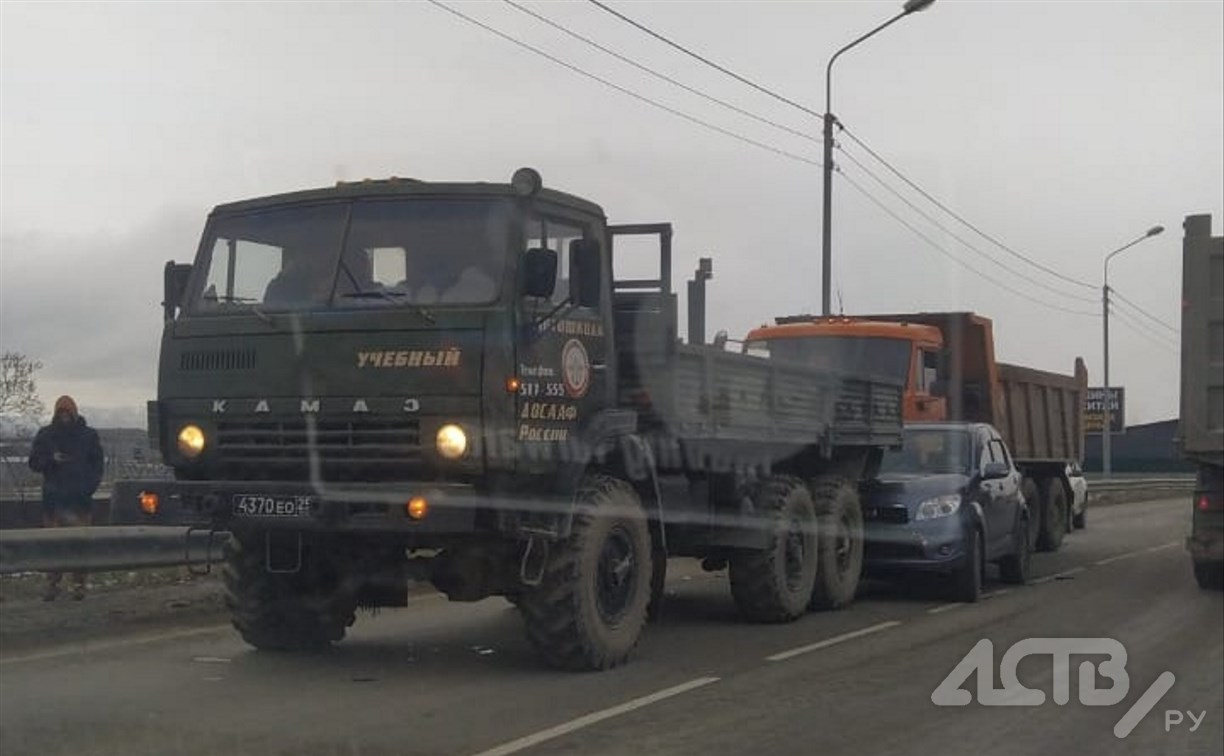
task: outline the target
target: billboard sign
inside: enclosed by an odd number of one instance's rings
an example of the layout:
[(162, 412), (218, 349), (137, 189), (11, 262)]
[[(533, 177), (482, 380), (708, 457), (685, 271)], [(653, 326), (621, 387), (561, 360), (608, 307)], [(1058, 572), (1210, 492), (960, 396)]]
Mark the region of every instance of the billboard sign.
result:
[[(1103, 387), (1089, 387), (1086, 394), (1084, 412), (1084, 429), (1087, 434), (1101, 434), (1105, 415), (1105, 393)], [(1111, 435), (1124, 433), (1125, 427), (1125, 390), (1121, 387), (1110, 387), (1109, 391), (1110, 399), (1110, 415)]]

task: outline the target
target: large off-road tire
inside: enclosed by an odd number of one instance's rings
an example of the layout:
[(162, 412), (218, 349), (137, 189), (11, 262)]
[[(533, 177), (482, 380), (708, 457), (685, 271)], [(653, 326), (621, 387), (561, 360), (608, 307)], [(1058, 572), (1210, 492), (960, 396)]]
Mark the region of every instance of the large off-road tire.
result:
[(525, 621), (528, 640), (547, 663), (558, 668), (573, 670), (603, 670), (625, 662), (638, 641), (647, 618), (653, 571), (651, 538), (646, 516), (636, 492), (627, 482), (596, 473), (584, 478), (575, 497), (577, 505), (570, 537), (552, 545), (541, 582), (523, 593), (519, 607)]
[(1002, 582), (1021, 585), (1028, 581), (1031, 564), (1031, 554), (1029, 533), (1031, 526), (1029, 518), (1026, 516), (1021, 518), (1017, 526), (1018, 529), (1014, 536), (1013, 552), (998, 561), (998, 565)]
[(1036, 551), (1038, 547), (1038, 540), (1042, 518), (1043, 503), (1041, 490), (1034, 479), (1026, 475), (1022, 479), (1020, 488), (1022, 496), (1028, 507), (1030, 515), (1030, 522), (1028, 530), (1029, 547), (1030, 551)]
[(758, 551), (740, 550), (729, 561), (729, 578), (732, 595), (739, 610), (746, 619), (755, 622), (776, 623), (793, 621), (805, 613), (811, 598), (817, 570), (817, 520), (810, 492), (800, 479), (786, 476), (776, 476), (761, 482), (752, 499), (761, 518), (761, 526), (769, 529), (770, 547)]
[(965, 536), (965, 545), (966, 557), (959, 569), (950, 576), (949, 595), (952, 600), (967, 603), (976, 603), (980, 598), (982, 590), (984, 571), (984, 549), (982, 531), (974, 526)]
[(1056, 477), (1046, 480), (1045, 489), (1041, 498), (1042, 504), (1040, 530), (1037, 541), (1037, 547), (1039, 551), (1053, 552), (1060, 548), (1069, 522), (1067, 493), (1060, 480)]
[(813, 500), (817, 513), (818, 570), (809, 605), (811, 609), (822, 610), (838, 609), (849, 605), (855, 597), (861, 576), (864, 550), (863, 516), (858, 493), (852, 482), (842, 477), (828, 476), (815, 479), (812, 483)]
[(1202, 590), (1224, 590), (1224, 563), (1217, 561), (1193, 561), (1193, 569), (1196, 581)]
[(225, 587), (225, 603), (231, 614), (232, 624), (246, 642), (260, 650), (283, 651), (301, 651), (320, 650), (343, 638), (346, 630), (355, 620), (356, 601), (352, 594), (341, 589), (342, 580), (327, 555), (314, 544), (304, 544), (301, 570), (292, 574), (267, 572), (265, 534), (235, 534), (227, 541), (224, 551), (225, 562), (222, 573)]

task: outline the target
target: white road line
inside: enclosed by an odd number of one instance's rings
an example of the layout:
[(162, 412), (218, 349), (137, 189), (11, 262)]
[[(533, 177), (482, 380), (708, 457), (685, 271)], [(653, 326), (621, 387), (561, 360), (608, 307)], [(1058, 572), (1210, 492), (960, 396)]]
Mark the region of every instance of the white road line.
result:
[(950, 603), (937, 606), (927, 609), (925, 613), (932, 614), (937, 614), (961, 608), (965, 604), (957, 602), (955, 603)]
[(903, 624), (899, 621), (888, 621), (831, 637), (821, 641), (782, 652), (766, 657), (767, 661), (781, 661), (857, 638), (891, 628)]
[(1181, 541), (1174, 541), (1163, 544), (1147, 548), (1144, 551), (1148, 553), (1152, 553), (1160, 551), (1179, 546), (1181, 545)]
[(701, 677), (615, 706), (588, 714), (550, 728), (519, 738), (483, 751), (474, 756), (506, 756), (598, 723), (633, 711), (718, 681), (719, 677)]
[(1087, 567), (1081, 566), (1077, 566), (1055, 574), (1051, 577), (1054, 579), (1071, 576), (1085, 571)]
[(0, 658), (0, 666), (4, 665), (69, 657), (90, 654), (169, 640), (176, 640), (225, 631), (232, 629), (229, 624), (177, 630), (144, 636), (97, 642), (89, 641), (26, 655)]
[(1123, 560), (1132, 558), (1138, 556), (1140, 552), (1129, 552), (1102, 559), (1094, 562), (1094, 566), (1102, 566)]

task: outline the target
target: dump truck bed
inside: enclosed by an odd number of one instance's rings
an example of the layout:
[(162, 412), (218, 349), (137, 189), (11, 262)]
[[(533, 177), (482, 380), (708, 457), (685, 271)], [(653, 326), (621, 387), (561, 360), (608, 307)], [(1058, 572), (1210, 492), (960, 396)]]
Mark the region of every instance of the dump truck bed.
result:
[(1185, 235), (1183, 246), (1183, 305), (1181, 337), (1181, 408), (1178, 438), (1183, 454), (1190, 458), (1216, 465), (1224, 465), (1224, 236), (1211, 236), (1211, 215), (1187, 216), (1184, 223)]

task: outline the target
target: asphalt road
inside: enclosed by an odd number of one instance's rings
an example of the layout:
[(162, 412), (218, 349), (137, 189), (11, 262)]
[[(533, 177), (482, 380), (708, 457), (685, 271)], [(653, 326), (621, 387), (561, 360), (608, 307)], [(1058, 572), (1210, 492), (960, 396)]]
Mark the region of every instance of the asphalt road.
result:
[[(1078, 532), (1054, 555), (1036, 555), (1034, 584), (1009, 590), (994, 582), (991, 596), (977, 605), (946, 604), (930, 587), (869, 584), (851, 610), (811, 615), (789, 626), (751, 626), (738, 621), (724, 578), (673, 565), (672, 596), (665, 619), (650, 627), (631, 664), (607, 673), (563, 674), (540, 667), (523, 639), (516, 612), (500, 599), (453, 605), (432, 596), (415, 599), (407, 609), (360, 616), (348, 639), (326, 655), (299, 657), (251, 652), (225, 627), (199, 627), (0, 656), (0, 754), (239, 755), (291, 754), (361, 756), (380, 754), (868, 754), (1218, 754), (1224, 751), (1224, 595), (1197, 589), (1182, 544), (1188, 516), (1187, 497), (1091, 510), (1088, 531)], [(1114, 638), (1125, 647), (1129, 692), (1119, 704), (1089, 707), (1080, 703), (1077, 667), (1084, 660), (1105, 661), (1105, 656), (1072, 657), (1068, 703), (1058, 705), (1052, 656), (1031, 656), (1018, 663), (1019, 683), (1047, 693), (1044, 705), (936, 707), (931, 693), (981, 639), (990, 639), (996, 663), (1011, 644), (1027, 638)], [(1176, 681), (1125, 738), (1115, 736), (1115, 726), (1167, 671)], [(1200, 723), (1193, 732), (1190, 717), (1165, 729), (1171, 711), (1192, 711)], [(976, 692), (972, 676), (963, 688)]]

